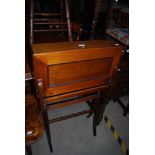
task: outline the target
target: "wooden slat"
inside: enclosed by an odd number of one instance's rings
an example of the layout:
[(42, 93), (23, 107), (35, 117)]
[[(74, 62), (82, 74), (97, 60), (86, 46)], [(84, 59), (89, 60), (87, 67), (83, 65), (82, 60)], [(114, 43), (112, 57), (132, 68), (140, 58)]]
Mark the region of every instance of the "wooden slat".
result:
[(46, 100), (48, 103), (53, 102), (60, 101), (64, 99), (72, 97), (79, 96), (86, 94), (94, 93), (98, 91), (98, 90), (102, 90), (107, 89), (109, 85), (108, 84), (106, 85), (100, 86), (91, 88), (78, 91), (74, 92), (72, 92), (64, 94), (54, 96), (46, 98)]
[[(68, 29), (37, 29), (39, 30), (34, 30), (34, 32), (55, 32), (64, 31), (68, 31)], [(49, 23), (49, 25), (50, 25), (50, 24)]]
[(53, 13), (34, 13), (34, 15), (47, 16), (61, 16), (63, 14)]
[(79, 112), (72, 114), (68, 115), (59, 117), (58, 118), (54, 118), (50, 120), (49, 119), (49, 123), (52, 123), (64, 120), (75, 117), (89, 113), (91, 110), (86, 110), (84, 111)]
[(58, 20), (56, 21), (60, 20), (59, 21), (62, 19), (57, 19), (45, 18), (34, 18), (33, 21), (53, 21), (51, 20), (55, 21)]
[(94, 79), (96, 80), (91, 80), (80, 82), (75, 83), (68, 85), (60, 86), (51, 88), (47, 88), (47, 90), (45, 92), (45, 96), (52, 96), (62, 94), (71, 92), (76, 91), (83, 90), (81, 89), (86, 89), (99, 86), (103, 85), (107, 83), (108, 82), (104, 80), (106, 79)]
[(68, 23), (58, 22), (53, 22), (49, 20), (49, 22), (36, 22), (33, 24), (38, 25), (66, 25)]
[(66, 101), (62, 103), (56, 104), (55, 104), (48, 106), (48, 109), (51, 109), (49, 110), (53, 109), (62, 108), (66, 106), (71, 106), (69, 105), (77, 104), (81, 103), (85, 101), (85, 102), (91, 99), (95, 99), (99, 96), (97, 95), (93, 95), (85, 97), (82, 98), (74, 99), (70, 101)]

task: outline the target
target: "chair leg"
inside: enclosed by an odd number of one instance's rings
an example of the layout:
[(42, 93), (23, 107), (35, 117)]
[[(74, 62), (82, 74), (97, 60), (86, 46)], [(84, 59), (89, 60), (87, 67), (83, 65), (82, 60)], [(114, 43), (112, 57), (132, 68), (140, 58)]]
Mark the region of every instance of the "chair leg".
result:
[(50, 152), (54, 152), (53, 151), (51, 140), (51, 137), (49, 124), (48, 117), (47, 110), (44, 110), (43, 113), (44, 126), (46, 133), (48, 143), (50, 150)]
[(26, 150), (28, 155), (32, 155), (32, 153), (31, 144), (27, 144), (29, 145), (26, 145)]

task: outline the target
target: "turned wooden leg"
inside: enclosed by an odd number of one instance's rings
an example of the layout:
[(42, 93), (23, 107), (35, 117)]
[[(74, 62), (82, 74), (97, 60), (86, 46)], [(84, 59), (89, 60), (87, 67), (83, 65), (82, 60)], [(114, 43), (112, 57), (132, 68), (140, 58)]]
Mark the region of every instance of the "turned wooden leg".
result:
[(26, 150), (28, 155), (32, 155), (32, 153), (31, 144), (27, 144), (26, 146)]
[(48, 117), (47, 110), (44, 110), (43, 113), (44, 126), (46, 133), (48, 144), (51, 152), (53, 152), (52, 144), (51, 141), (51, 137), (49, 124)]

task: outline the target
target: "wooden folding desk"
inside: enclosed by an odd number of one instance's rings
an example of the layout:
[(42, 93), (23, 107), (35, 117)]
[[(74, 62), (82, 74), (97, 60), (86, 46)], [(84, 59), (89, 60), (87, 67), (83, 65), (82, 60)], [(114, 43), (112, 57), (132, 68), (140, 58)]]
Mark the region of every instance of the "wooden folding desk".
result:
[[(42, 113), (44, 124), (49, 145), (51, 152), (52, 152), (51, 138), (50, 134), (49, 123), (55, 122), (69, 118), (78, 116), (84, 114), (93, 112), (94, 116), (93, 123), (93, 131), (96, 136), (96, 127), (102, 119), (104, 109), (108, 99), (110, 93), (110, 89), (113, 83), (114, 75), (118, 67), (121, 58), (123, 47), (111, 41), (97, 40), (95, 41), (71, 42), (57, 43), (37, 44), (33, 44), (32, 47), (33, 52), (34, 74), (35, 80), (38, 93), (38, 97), (40, 101), (40, 106)], [(66, 106), (83, 102), (84, 101), (90, 104), (91, 109), (77, 113), (49, 120), (48, 117), (47, 111), (52, 109), (59, 108)], [(103, 96), (103, 91), (107, 91), (106, 96)]]

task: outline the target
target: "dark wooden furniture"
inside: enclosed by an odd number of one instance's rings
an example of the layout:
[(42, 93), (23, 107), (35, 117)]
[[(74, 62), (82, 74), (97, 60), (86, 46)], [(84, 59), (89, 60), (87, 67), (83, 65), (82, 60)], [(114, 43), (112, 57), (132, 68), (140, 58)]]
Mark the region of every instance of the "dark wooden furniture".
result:
[(119, 13), (119, 16), (117, 21), (117, 25), (122, 28), (129, 28), (129, 9), (127, 8), (123, 8), (125, 9), (121, 9)]
[[(113, 83), (115, 70), (116, 71), (120, 61), (122, 52), (122, 46), (116, 45), (113, 42), (100, 40), (96, 41), (73, 42), (59, 43), (37, 44), (32, 45), (33, 54), (34, 68), (35, 79), (37, 87), (38, 93), (38, 97), (40, 101), (40, 106), (42, 113), (43, 119), (50, 150), (52, 153), (52, 148), (50, 131), (49, 124), (52, 123), (70, 118), (89, 113), (89, 117), (92, 113), (94, 114), (93, 123), (93, 132), (96, 136), (96, 127), (102, 119), (104, 109), (106, 104), (107, 104)], [(50, 120), (48, 117), (47, 111), (53, 109), (80, 103), (86, 101), (90, 107), (89, 109), (84, 111), (61, 117), (52, 119)]]
[(37, 106), (37, 102), (36, 98), (32, 95), (27, 94), (25, 97), (25, 141), (27, 153), (30, 155), (32, 154), (31, 145), (33, 143), (40, 139), (42, 137), (44, 130), (42, 122), (41, 115), (39, 111)]
[(110, 27), (106, 30), (107, 38), (110, 39), (114, 40), (123, 46), (124, 50), (124, 53), (122, 58), (120, 64), (116, 80), (116, 84), (113, 95), (113, 101), (118, 103), (123, 109), (124, 110), (123, 115), (126, 116), (126, 115), (129, 111), (129, 102), (127, 106), (121, 101), (120, 97), (128, 94), (129, 92), (129, 51), (128, 53), (129, 49), (129, 9), (127, 8), (122, 8), (118, 11), (117, 18), (115, 18), (115, 25), (114, 27)]
[(125, 95), (129, 94), (129, 53), (127, 52), (125, 52), (122, 57), (119, 67), (116, 79), (116, 84), (115, 82), (113, 97), (113, 101), (118, 103), (123, 109), (123, 115), (126, 116), (129, 111), (129, 102), (127, 106), (125, 106), (125, 105), (120, 98), (121, 96), (125, 96)]
[(30, 40), (31, 44), (34, 43), (53, 42), (54, 39), (54, 42), (63, 41), (61, 40), (66, 41), (66, 40), (70, 41), (74, 40), (72, 38), (71, 25), (70, 20), (70, 16), (68, 4), (68, 0), (55, 0), (51, 1), (43, 0), (31, 0), (30, 9)]
[(120, 97), (129, 93), (129, 51), (128, 53), (129, 47), (129, 42), (128, 31), (125, 30), (127, 29), (112, 28), (114, 29), (108, 29), (106, 32), (108, 36), (109, 36), (117, 42), (122, 44), (124, 49), (124, 53), (122, 57), (118, 71), (115, 85), (116, 85), (114, 90), (113, 97), (114, 98), (113, 101), (118, 103), (123, 109), (124, 110), (123, 115), (126, 116), (126, 115), (129, 111), (129, 103), (126, 107), (124, 104), (121, 100)]
[[(106, 30), (107, 37), (110, 36), (110, 38), (115, 40), (124, 46), (125, 46), (125, 49), (127, 49), (129, 45), (129, 9), (127, 8), (117, 8), (117, 7), (115, 8), (111, 7), (111, 9), (110, 14), (111, 14), (109, 18), (109, 24)], [(115, 12), (117, 9), (117, 13)], [(115, 15), (114, 17), (112, 16)]]
[(68, 1), (66, 0), (52, 0), (54, 1), (48, 0), (26, 0), (25, 7), (25, 12), (26, 10), (25, 17), (25, 27), (26, 25), (25, 34), (25, 85), (26, 91), (25, 89), (26, 94), (28, 93), (35, 94), (35, 90), (33, 72), (32, 53), (31, 48), (31, 44), (34, 43), (49, 42), (68, 41), (72, 41), (72, 35), (71, 30), (70, 17), (68, 5)]

